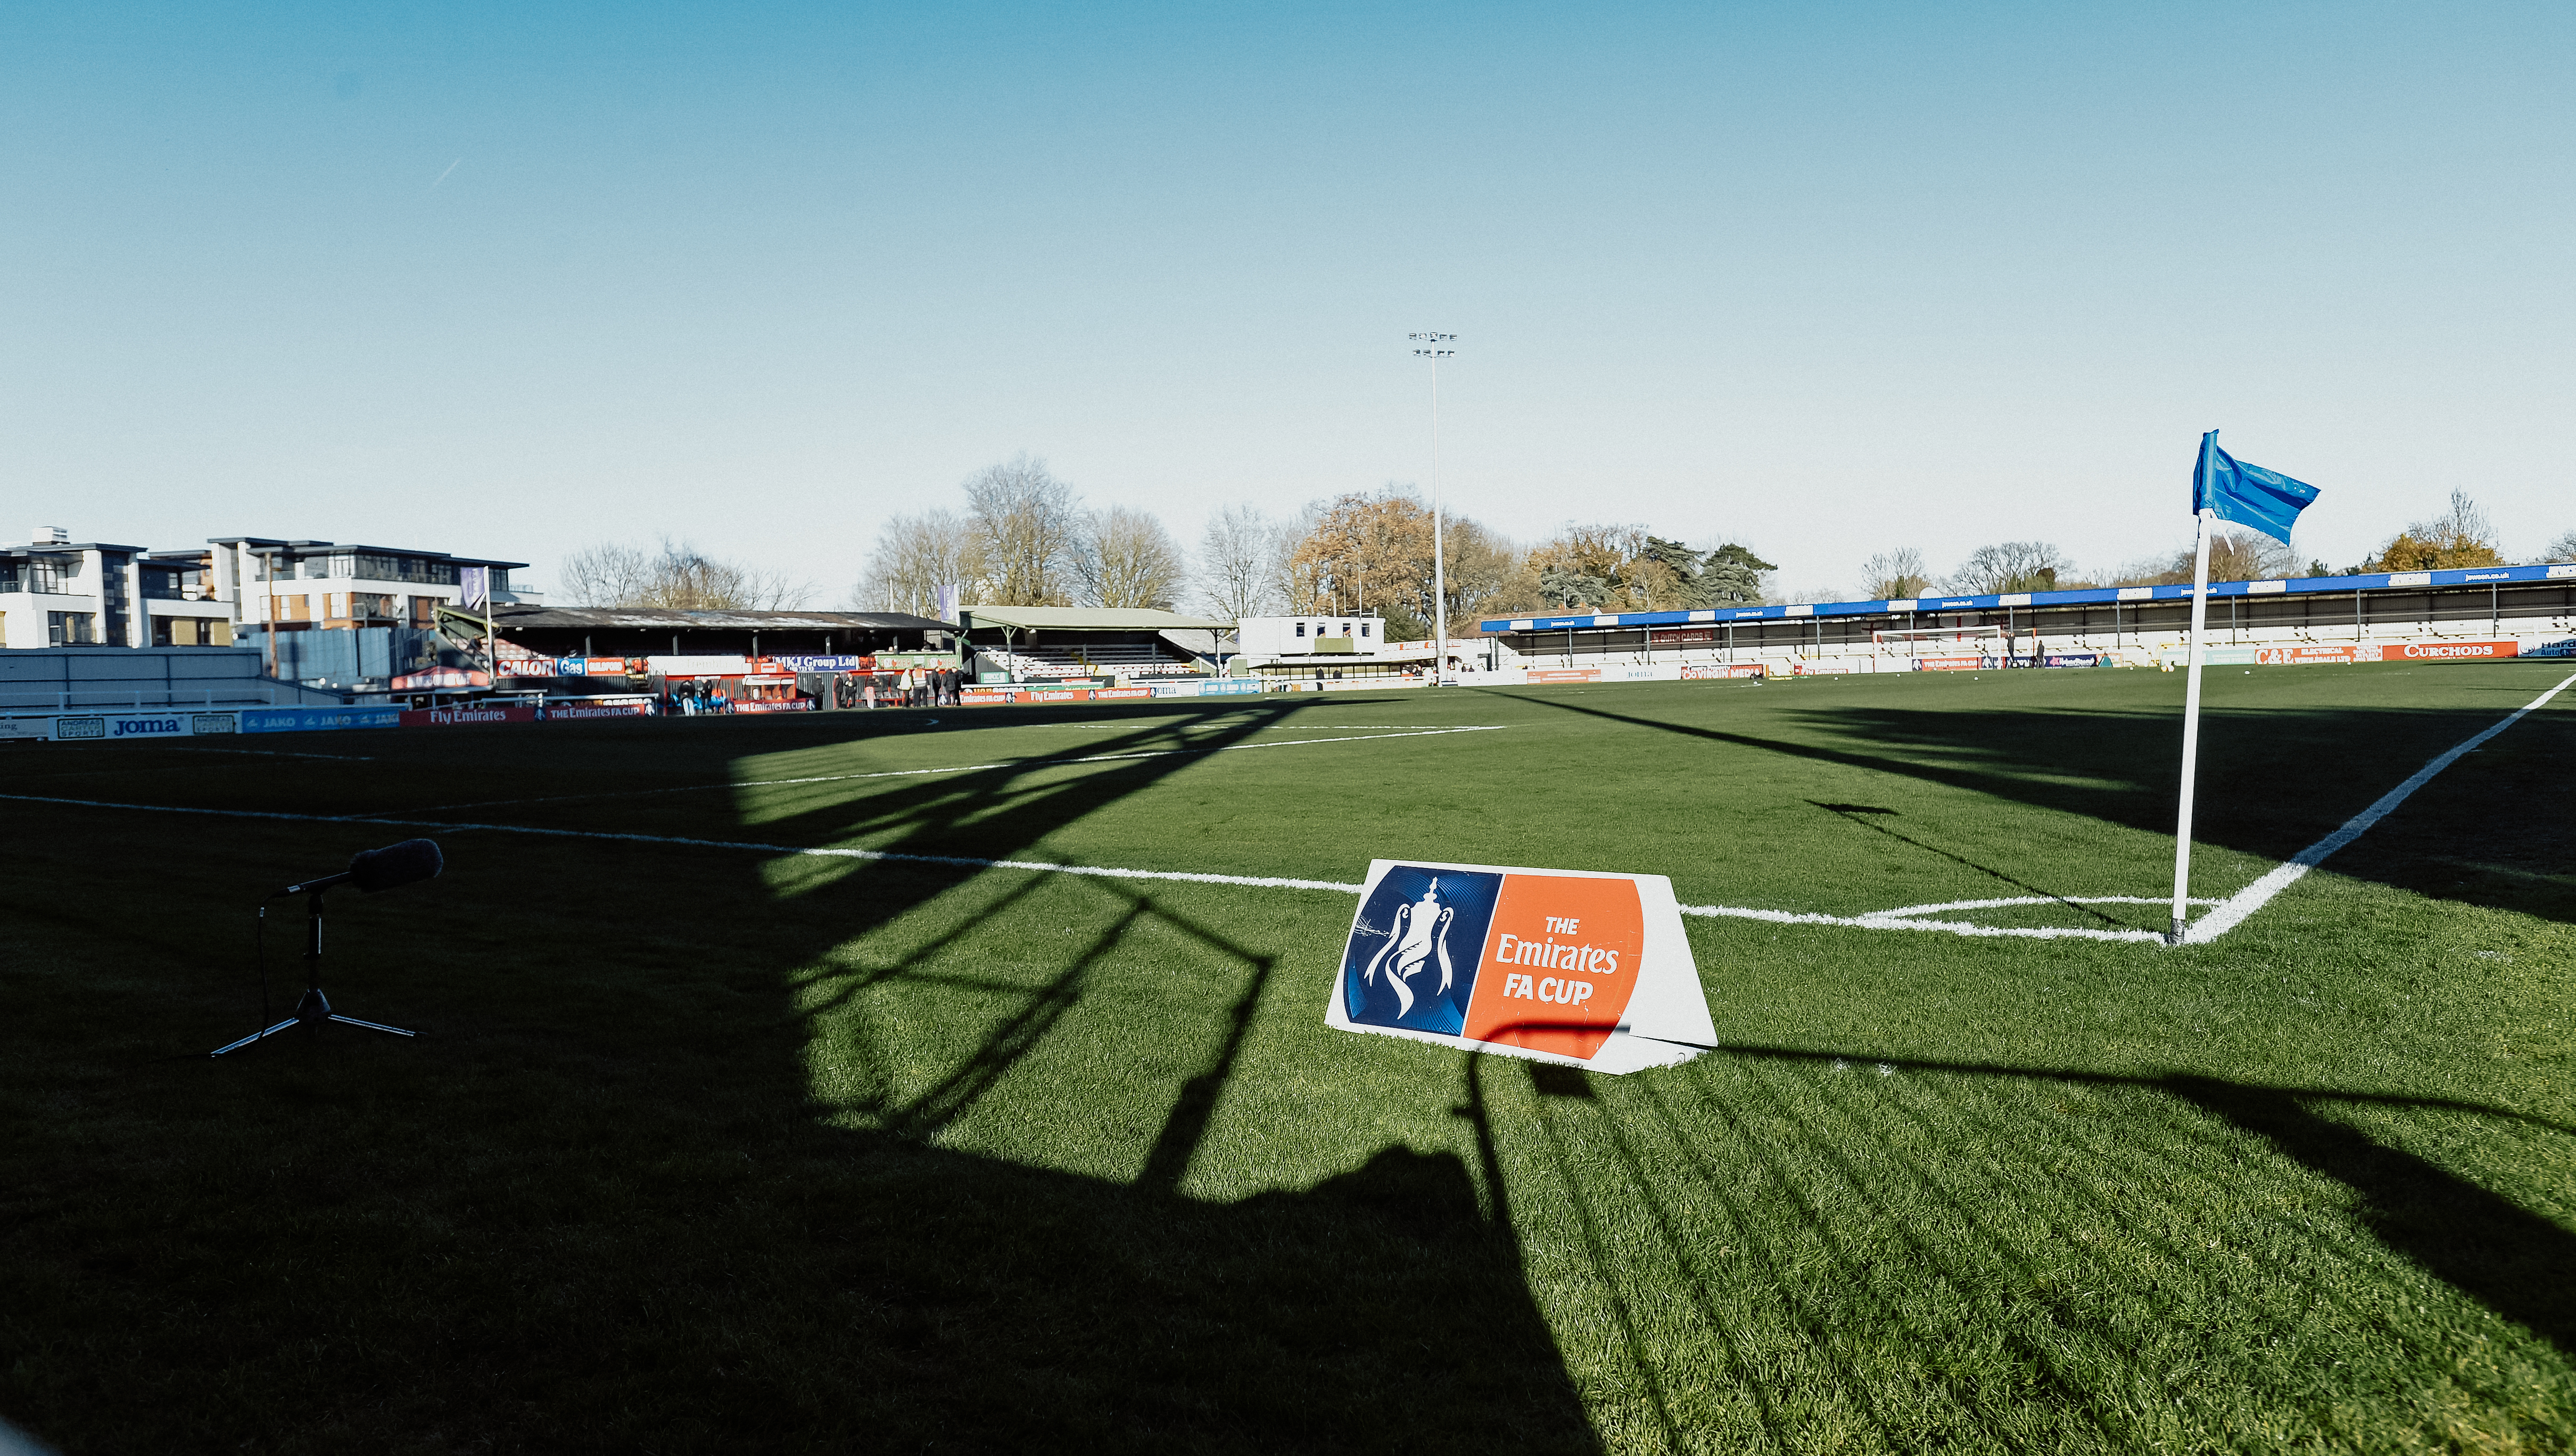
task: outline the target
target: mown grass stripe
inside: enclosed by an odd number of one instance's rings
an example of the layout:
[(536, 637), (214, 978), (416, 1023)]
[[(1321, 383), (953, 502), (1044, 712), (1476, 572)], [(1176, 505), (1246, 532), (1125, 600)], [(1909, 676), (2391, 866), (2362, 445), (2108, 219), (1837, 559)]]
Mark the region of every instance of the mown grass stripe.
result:
[(2497, 723), (2448, 750), (2334, 831), (2231, 897), (2216, 910), (2187, 927), (2182, 941), (2187, 944), (2207, 943), (2235, 927), (2316, 866), (2363, 834), (2450, 765), (2494, 738), (2576, 682), (2573, 673)]

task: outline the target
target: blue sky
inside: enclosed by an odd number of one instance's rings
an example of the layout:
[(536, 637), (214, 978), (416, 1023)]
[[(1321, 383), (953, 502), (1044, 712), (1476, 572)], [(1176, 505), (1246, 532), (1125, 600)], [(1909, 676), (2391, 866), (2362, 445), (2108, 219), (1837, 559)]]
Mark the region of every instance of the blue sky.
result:
[(951, 501), (967, 472), (1026, 449), (1096, 501), (1151, 507), (1189, 542), (1210, 510), (1429, 478), (1427, 383), (1403, 336), (1430, 327), (1462, 335), (1442, 388), (1446, 493), (1455, 507), (1525, 539), (1570, 520), (1636, 520), (1689, 539), (1735, 535), (1782, 564), (1784, 587), (1853, 586), (1872, 551), (1915, 544), (1942, 570), (1987, 540), (2040, 537), (2101, 568), (2188, 540), (2187, 480), (2199, 433), (2325, 489), (2299, 544), (2341, 566), (2463, 485), (2487, 503), (2516, 555), (2576, 524), (2576, 6), (2030, 6), (2026, 7), (562, 7), (10, 9), (0, 28), (0, 490), (26, 526), (162, 547), (233, 531), (422, 546), (532, 560), (541, 587), (569, 548), (669, 534), (845, 592), (885, 515)]

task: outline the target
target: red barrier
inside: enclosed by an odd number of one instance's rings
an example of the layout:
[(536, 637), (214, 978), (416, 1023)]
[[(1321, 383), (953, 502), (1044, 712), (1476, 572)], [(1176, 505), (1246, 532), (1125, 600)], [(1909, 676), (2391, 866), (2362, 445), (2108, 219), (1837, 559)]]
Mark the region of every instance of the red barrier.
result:
[(525, 705), (475, 706), (406, 710), (400, 713), (398, 721), (401, 726), (457, 726), (506, 723), (524, 723), (537, 721), (536, 708)]

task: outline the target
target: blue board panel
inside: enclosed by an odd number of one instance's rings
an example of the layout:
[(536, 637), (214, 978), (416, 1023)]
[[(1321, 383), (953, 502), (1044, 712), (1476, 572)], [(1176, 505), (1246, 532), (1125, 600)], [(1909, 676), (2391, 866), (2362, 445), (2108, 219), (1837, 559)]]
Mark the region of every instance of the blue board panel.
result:
[[(2208, 589), (2210, 599), (2268, 595), (2292, 596), (2451, 587), (2499, 582), (2576, 581), (2576, 564), (2547, 564), (2517, 567), (2449, 569), (2425, 572), (2288, 579), (2280, 581), (2212, 583)], [(1896, 612), (1992, 611), (2010, 607), (2051, 607), (2187, 600), (2194, 594), (2188, 584), (2134, 588), (2111, 588), (2017, 594), (1920, 598)], [(1487, 632), (1627, 629), (1648, 626), (1706, 624), (1712, 619), (1684, 610), (1657, 612), (1481, 620), (1478, 629)], [(1890, 615), (1889, 601), (1866, 601), (1716, 609), (1715, 621), (1774, 620), (1793, 618)]]
[(369, 706), (352, 708), (304, 707), (243, 710), (240, 715), (240, 731), (247, 733), (314, 731), (398, 726), (401, 708), (392, 706)]

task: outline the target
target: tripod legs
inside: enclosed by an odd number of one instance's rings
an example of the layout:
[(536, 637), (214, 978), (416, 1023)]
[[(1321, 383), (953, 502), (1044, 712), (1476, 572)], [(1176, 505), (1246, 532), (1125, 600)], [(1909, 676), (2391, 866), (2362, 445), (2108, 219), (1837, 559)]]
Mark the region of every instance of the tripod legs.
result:
[[(408, 1038), (417, 1035), (410, 1030), (335, 1013), (319, 985), (325, 887), (350, 877), (343, 875), (315, 882), (308, 899), (308, 935), (304, 956), (308, 985), (290, 1018), (218, 1049), (209, 1055), (218, 1057), (262, 1041), (298, 1023), (317, 1027), (329, 1021)], [(263, 1007), (266, 999), (266, 976), (263, 951), (262, 988)], [(263, 901), (262, 926), (266, 921)]]
[(334, 1011), (318, 986), (306, 990), (293, 1015), (275, 1025), (215, 1050), (210, 1056), (220, 1056), (257, 1043), (299, 1023), (318, 1025), (328, 1022), (336, 1022), (404, 1037), (416, 1036), (411, 1030), (343, 1015)]
[(256, 1043), (297, 1024), (297, 1018), (291, 1017), (272, 1026), (217, 1049), (209, 1055), (218, 1057)]

